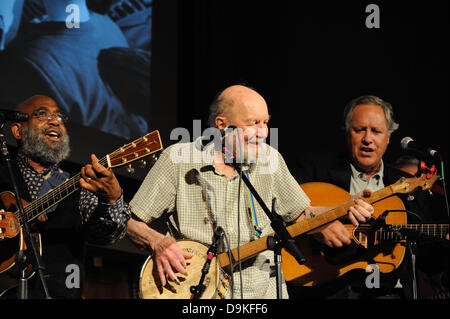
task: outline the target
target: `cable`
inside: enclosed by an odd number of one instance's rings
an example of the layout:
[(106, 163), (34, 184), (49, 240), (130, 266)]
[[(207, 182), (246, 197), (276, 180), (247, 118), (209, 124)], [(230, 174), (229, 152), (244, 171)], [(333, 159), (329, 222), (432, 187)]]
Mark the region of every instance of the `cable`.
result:
[(447, 216), (449, 220), (450, 219), (449, 208), (448, 198), (447, 193), (445, 180), (444, 175), (444, 164), (442, 158), (440, 162), (441, 164), (441, 171), (442, 181), (444, 192), (444, 197), (446, 205), (447, 212)]
[(240, 253), (240, 196), (242, 177), (242, 170), (240, 170), (240, 176), (238, 186), (238, 219), (237, 223), (238, 229), (238, 242), (237, 246), (238, 254), (238, 261), (240, 280), (240, 289), (241, 299), (243, 299), (243, 291), (242, 282), (243, 284), (242, 275), (242, 267)]
[(225, 241), (227, 248), (226, 250), (228, 254), (229, 262), (230, 260), (231, 280), (231, 299), (234, 299), (234, 286), (233, 267), (233, 262), (232, 257), (230, 244), (226, 232), (224, 232), (224, 236), (223, 237)]
[(404, 211), (408, 214), (414, 215), (419, 221), (419, 224), (422, 224), (422, 220), (423, 221), (421, 216), (414, 212), (409, 210), (402, 210)]
[[(237, 246), (238, 252), (238, 263), (239, 267), (240, 285), (240, 291), (241, 299), (243, 299), (243, 289), (242, 282), (243, 284), (242, 273), (242, 267), (240, 253), (240, 202), (240, 198), (242, 179), (242, 167), (240, 167), (239, 172), (238, 193), (238, 209), (237, 213), (238, 217), (237, 223), (238, 231), (238, 242)], [(239, 132), (239, 129), (236, 130), (237, 138), (237, 143), (239, 146), (239, 155), (240, 153), (239, 159), (242, 163), (243, 161), (243, 154), (242, 145)]]

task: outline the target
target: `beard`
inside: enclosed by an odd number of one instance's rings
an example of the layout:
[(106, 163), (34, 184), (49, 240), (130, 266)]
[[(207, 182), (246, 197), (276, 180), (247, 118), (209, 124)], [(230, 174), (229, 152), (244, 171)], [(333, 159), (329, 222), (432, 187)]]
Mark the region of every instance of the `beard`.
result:
[(60, 141), (47, 141), (44, 139), (45, 135), (45, 130), (41, 130), (30, 128), (27, 126), (22, 126), (22, 136), (20, 148), (20, 152), (27, 157), (40, 164), (46, 166), (57, 164), (66, 159), (70, 154), (69, 136), (66, 134), (62, 137)]

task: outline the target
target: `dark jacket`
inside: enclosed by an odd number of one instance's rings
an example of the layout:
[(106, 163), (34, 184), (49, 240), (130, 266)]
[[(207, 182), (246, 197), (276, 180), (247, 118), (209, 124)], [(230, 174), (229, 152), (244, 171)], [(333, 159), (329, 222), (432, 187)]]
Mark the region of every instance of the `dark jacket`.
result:
[[(42, 237), (42, 259), (45, 270), (46, 280), (51, 298), (80, 298), (82, 289), (83, 265), (83, 259), (84, 237), (81, 225), (81, 218), (78, 208), (79, 190), (59, 203), (55, 211), (48, 214), (48, 220), (45, 222), (41, 222), (34, 219), (30, 224), (32, 232), (40, 233)], [(11, 160), (11, 165), (13, 169), (21, 197), (28, 203), (32, 201), (26, 185), (15, 162)], [(9, 191), (14, 193), (7, 164), (3, 161), (0, 165), (0, 192)], [(28, 281), (30, 298), (43, 298), (44, 296), (37, 273)], [(66, 280), (70, 274), (74, 274), (74, 267), (78, 266), (80, 271), (80, 284), (79, 288), (67, 287)], [(31, 254), (31, 248), (27, 251)], [(72, 280), (72, 284), (77, 283)], [(5, 245), (5, 242), (0, 244)]]

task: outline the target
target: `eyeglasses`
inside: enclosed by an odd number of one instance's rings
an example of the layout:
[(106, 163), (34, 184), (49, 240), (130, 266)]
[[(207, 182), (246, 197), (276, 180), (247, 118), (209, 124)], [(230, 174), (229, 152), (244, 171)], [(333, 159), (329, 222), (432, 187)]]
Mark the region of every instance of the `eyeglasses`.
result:
[(51, 120), (54, 115), (56, 119), (57, 119), (57, 121), (64, 124), (67, 123), (68, 119), (68, 116), (61, 113), (50, 113), (49, 111), (45, 110), (39, 110), (37, 111), (32, 113), (31, 117), (36, 118), (37, 118), (42, 121), (45, 120)]

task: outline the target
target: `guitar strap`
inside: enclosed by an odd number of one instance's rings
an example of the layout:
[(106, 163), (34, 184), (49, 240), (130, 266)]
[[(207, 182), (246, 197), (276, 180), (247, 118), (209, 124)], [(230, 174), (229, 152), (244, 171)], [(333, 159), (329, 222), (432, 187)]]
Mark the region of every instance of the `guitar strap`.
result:
[[(249, 203), (249, 207), (250, 215), (252, 219), (254, 231), (254, 233), (259, 239), (260, 237), (262, 232), (261, 228), (258, 223), (258, 219), (256, 213), (253, 196), (249, 188), (246, 185)], [(245, 170), (244, 172), (248, 180), (250, 180), (248, 172), (248, 170)]]
[[(62, 171), (59, 167), (58, 169), (51, 170), (43, 177), (44, 179), (41, 190), (39, 196), (40, 197), (44, 195), (67, 180), (69, 178), (70, 174), (67, 172)], [(55, 211), (58, 206), (59, 205), (54, 205), (54, 206), (46, 210), (44, 214), (48, 215), (47, 214), (52, 212)]]
[[(46, 169), (42, 173), (38, 173), (28, 165), (27, 161), (25, 157), (19, 155), (17, 159), (18, 167), (23, 177), (25, 183), (28, 189), (28, 191), (32, 200), (36, 200), (51, 190), (65, 181), (69, 177), (69, 173), (64, 171), (57, 167), (57, 165), (53, 165)], [(47, 210), (44, 214), (46, 215), (53, 211), (57, 209), (57, 204)]]

